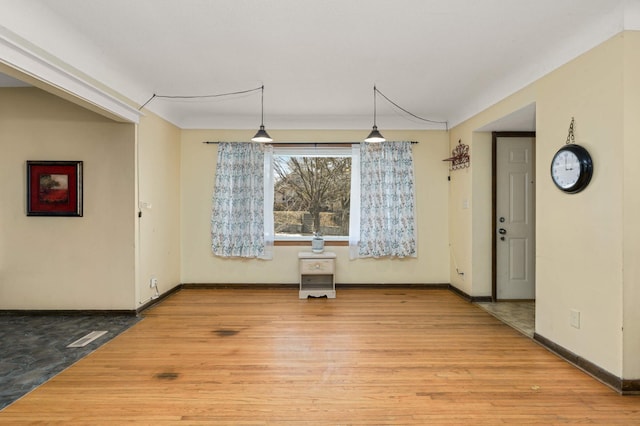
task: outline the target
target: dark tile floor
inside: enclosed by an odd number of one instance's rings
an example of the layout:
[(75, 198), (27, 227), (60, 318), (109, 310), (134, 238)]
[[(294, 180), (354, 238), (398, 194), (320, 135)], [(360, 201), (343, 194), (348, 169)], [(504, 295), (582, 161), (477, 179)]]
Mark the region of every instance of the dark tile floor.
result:
[[(141, 320), (141, 318), (134, 315), (108, 314), (84, 315), (0, 315), (0, 410), (37, 387)], [(76, 348), (67, 348), (68, 345), (93, 331), (108, 331), (107, 333), (85, 346)]]

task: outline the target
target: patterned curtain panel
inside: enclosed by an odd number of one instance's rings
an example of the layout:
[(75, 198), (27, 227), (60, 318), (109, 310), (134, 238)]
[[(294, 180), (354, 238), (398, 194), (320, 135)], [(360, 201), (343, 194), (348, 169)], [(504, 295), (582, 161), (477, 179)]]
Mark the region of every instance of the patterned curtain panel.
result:
[(273, 148), (262, 144), (233, 142), (235, 143), (220, 143), (218, 147), (218, 155), (211, 221), (212, 250), (215, 255), (226, 257), (270, 258), (269, 246), (265, 242), (265, 236), (271, 235), (271, 245), (273, 240), (273, 231), (265, 228), (265, 190), (265, 174), (268, 169), (265, 160), (265, 151)]
[(349, 255), (350, 259), (357, 259), (359, 256), (360, 231), (361, 191), (360, 193), (361, 186), (360, 181), (361, 177), (360, 168), (360, 144), (353, 144), (352, 149), (351, 189), (350, 202), (349, 246)]
[(360, 148), (360, 224), (359, 257), (417, 257), (414, 181), (411, 142), (384, 142), (382, 143), (361, 143)]

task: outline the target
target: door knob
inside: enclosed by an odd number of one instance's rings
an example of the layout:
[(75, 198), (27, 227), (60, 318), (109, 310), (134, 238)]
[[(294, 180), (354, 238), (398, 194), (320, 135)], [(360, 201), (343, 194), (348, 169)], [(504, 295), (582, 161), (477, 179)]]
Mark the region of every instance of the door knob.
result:
[(502, 228), (501, 228), (498, 230), (499, 234), (504, 235), (507, 233), (506, 229)]

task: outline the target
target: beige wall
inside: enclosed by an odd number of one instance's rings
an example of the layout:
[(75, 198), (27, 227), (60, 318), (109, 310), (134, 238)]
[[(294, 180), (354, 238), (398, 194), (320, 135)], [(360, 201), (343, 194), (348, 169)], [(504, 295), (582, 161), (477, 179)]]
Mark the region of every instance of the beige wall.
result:
[[(623, 168), (614, 166), (623, 159), (623, 50), (622, 35), (610, 40), (550, 74), (536, 84), (537, 98), (537, 226), (536, 287), (537, 303), (536, 332), (618, 376), (622, 375), (622, 334)], [(549, 166), (552, 156), (565, 142), (571, 117), (575, 117), (575, 141), (589, 150), (594, 161), (594, 175), (588, 188), (580, 193), (569, 196), (556, 189), (549, 178)], [(581, 311), (581, 329), (572, 328), (569, 321), (571, 309)]]
[[(637, 57), (640, 46), (640, 36), (635, 32), (625, 32), (602, 44), (451, 130), (450, 147), (454, 146), (459, 139), (471, 141), (471, 169), (466, 173), (454, 174), (450, 195), (452, 251), (456, 254), (457, 263), (472, 268), (472, 273), (463, 280), (452, 271), (452, 284), (473, 295), (490, 295), (486, 280), (490, 265), (491, 240), (484, 230), (491, 228), (490, 165), (487, 154), (489, 135), (476, 130), (531, 103), (536, 103), (536, 245), (536, 332), (546, 338), (619, 377), (633, 379), (640, 377), (640, 367), (637, 355), (640, 338), (640, 320), (637, 260), (640, 253), (638, 217), (640, 210), (640, 170), (633, 161), (638, 157), (639, 117), (640, 64)], [(549, 166), (552, 156), (565, 142), (571, 117), (575, 117), (575, 141), (590, 150), (595, 166), (594, 178), (588, 188), (579, 194), (567, 195), (556, 189), (549, 177)], [(570, 327), (570, 312), (573, 308), (581, 312), (581, 328)], [(459, 200), (472, 197), (471, 211), (461, 211)]]
[[(135, 125), (117, 123), (35, 88), (0, 88), (0, 182), (0, 304), (0, 309), (132, 309), (134, 305), (134, 151)], [(26, 217), (26, 160), (84, 160), (84, 217)]]
[(138, 125), (138, 194), (140, 217), (138, 221), (138, 251), (137, 255), (139, 268), (137, 273), (136, 298), (139, 306), (148, 301), (156, 292), (150, 288), (150, 281), (153, 276), (158, 280), (158, 290), (161, 295), (180, 284), (180, 132), (178, 128), (152, 114), (147, 112)]
[[(202, 144), (206, 140), (225, 140), (230, 141), (247, 140), (252, 136), (252, 131), (182, 131), (182, 161), (181, 184), (182, 206), (181, 216), (182, 244), (182, 281), (188, 283), (298, 283), (297, 252), (310, 246), (294, 247), (276, 247), (273, 261), (224, 259), (213, 256), (211, 252), (210, 219), (217, 150), (216, 145)], [(385, 132), (387, 139), (419, 141), (414, 147), (418, 227), (418, 257), (414, 259), (371, 259), (349, 260), (347, 247), (330, 247), (338, 254), (336, 279), (338, 283), (449, 283), (448, 228), (447, 201), (448, 197), (447, 164), (441, 160), (448, 157), (448, 140), (446, 132), (439, 131)], [(269, 129), (270, 134), (279, 142), (349, 142), (362, 140), (366, 131), (278, 131)]]
[(491, 246), (492, 242), (492, 210), (491, 206), (492, 188), (492, 135), (488, 132), (474, 132), (472, 136), (474, 168), (472, 170), (472, 197), (478, 208), (474, 209), (471, 222), (472, 228), (472, 278), (474, 285), (472, 290), (468, 294), (475, 296), (486, 296), (491, 294), (492, 274), (491, 262), (492, 256)]
[(623, 378), (640, 378), (640, 308), (640, 174), (640, 168), (637, 161), (640, 157), (640, 55), (640, 32), (626, 32), (623, 39), (624, 47), (624, 86), (623, 90), (624, 104), (623, 128), (624, 132), (623, 140), (624, 142), (622, 163), (624, 168), (623, 195), (623, 236), (624, 240), (623, 257), (623, 327)]

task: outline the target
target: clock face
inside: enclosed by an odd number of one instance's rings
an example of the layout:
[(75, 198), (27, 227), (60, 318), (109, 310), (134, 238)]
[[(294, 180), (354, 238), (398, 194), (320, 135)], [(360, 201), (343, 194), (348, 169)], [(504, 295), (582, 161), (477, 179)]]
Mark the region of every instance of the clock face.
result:
[(578, 145), (567, 145), (559, 150), (553, 158), (551, 166), (551, 177), (556, 186), (563, 191), (569, 193), (576, 193), (584, 189), (588, 184), (591, 178), (593, 170), (593, 166), (591, 158), (587, 150)]
[(580, 176), (580, 163), (578, 157), (572, 152), (564, 150), (560, 152), (555, 156), (552, 167), (552, 176), (555, 183), (563, 189), (572, 188), (578, 180)]

